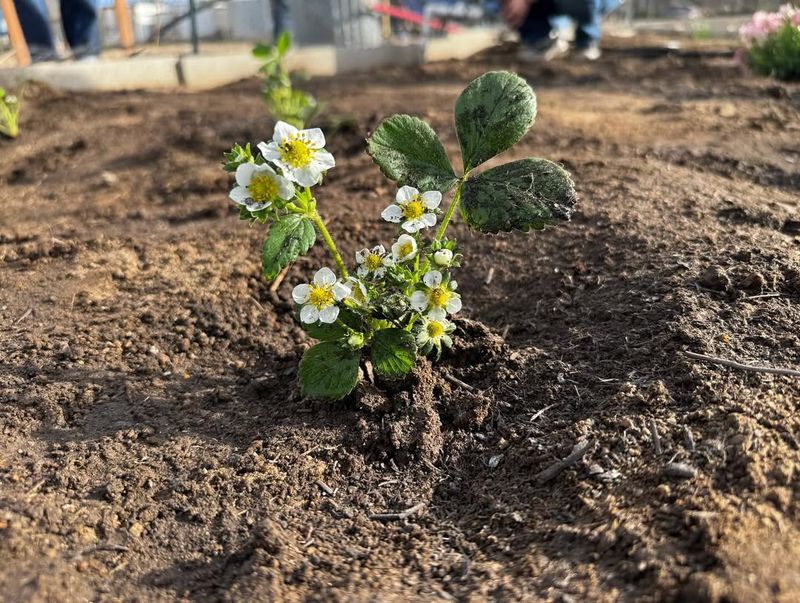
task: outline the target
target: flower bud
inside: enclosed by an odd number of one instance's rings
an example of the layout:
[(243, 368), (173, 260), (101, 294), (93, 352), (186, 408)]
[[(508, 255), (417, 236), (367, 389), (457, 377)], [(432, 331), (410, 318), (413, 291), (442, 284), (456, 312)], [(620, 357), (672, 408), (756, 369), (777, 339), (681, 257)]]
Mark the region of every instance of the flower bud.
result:
[(356, 349), (361, 349), (364, 345), (364, 335), (361, 333), (353, 333), (348, 339), (348, 344), (351, 348)]
[(449, 266), (453, 259), (453, 252), (448, 249), (440, 249), (434, 253), (433, 257), (435, 264), (441, 267), (445, 267)]

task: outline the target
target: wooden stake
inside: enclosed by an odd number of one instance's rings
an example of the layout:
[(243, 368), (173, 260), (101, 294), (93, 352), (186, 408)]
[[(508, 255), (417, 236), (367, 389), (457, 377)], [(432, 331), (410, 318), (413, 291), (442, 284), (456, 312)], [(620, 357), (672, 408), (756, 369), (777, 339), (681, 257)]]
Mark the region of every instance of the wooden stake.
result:
[(29, 50), (23, 34), (16, 9), (13, 0), (0, 0), (0, 8), (7, 26), (10, 41), (15, 53), (17, 59), (17, 63), (22, 67), (30, 65), (31, 61)]
[(114, 8), (119, 34), (120, 41), (122, 48), (129, 49), (134, 47), (134, 37), (131, 19), (126, 0), (114, 0)]

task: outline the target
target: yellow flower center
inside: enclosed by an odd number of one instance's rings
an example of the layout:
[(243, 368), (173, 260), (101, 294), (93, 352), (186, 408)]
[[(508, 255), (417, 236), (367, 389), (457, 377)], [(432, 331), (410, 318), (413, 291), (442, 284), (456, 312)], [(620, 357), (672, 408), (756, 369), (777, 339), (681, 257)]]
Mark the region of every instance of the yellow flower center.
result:
[(303, 138), (289, 138), (281, 143), (279, 147), (279, 152), (281, 160), (290, 167), (295, 169), (305, 167), (311, 162), (314, 151), (309, 145), (308, 141)]
[(401, 243), (400, 249), (401, 257), (405, 258), (407, 256), (411, 254), (414, 250), (413, 244), (409, 242)]
[(270, 174), (262, 173), (253, 176), (247, 187), (250, 197), (255, 201), (262, 203), (266, 203), (271, 201), (277, 197), (279, 192), (279, 187), (277, 181)]
[(406, 204), (403, 208), (403, 214), (406, 219), (411, 220), (417, 219), (425, 213), (425, 208), (422, 202), (415, 197), (413, 200)]
[(321, 310), (334, 304), (334, 295), (332, 290), (333, 286), (331, 285), (319, 285), (311, 284), (308, 302), (318, 310)]
[(440, 337), (445, 331), (445, 330), (442, 324), (436, 321), (431, 321), (427, 324), (426, 328), (428, 336), (433, 339)]
[(429, 300), (432, 306), (439, 307), (444, 307), (451, 297), (451, 293), (446, 287), (442, 286), (438, 286), (430, 291), (429, 296)]
[(367, 257), (365, 263), (368, 270), (372, 271), (376, 270), (382, 266), (382, 259), (380, 255), (374, 253), (370, 253)]

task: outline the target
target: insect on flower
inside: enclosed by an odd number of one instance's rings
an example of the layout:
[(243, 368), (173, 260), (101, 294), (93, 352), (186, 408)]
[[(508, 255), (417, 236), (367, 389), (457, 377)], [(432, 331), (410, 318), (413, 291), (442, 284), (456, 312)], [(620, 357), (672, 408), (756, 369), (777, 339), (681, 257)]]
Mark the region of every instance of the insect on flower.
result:
[(293, 198), (295, 192), (294, 185), (287, 179), (277, 174), (273, 168), (266, 164), (258, 165), (250, 162), (240, 164), (236, 170), (236, 178), (237, 186), (232, 189), (229, 196), (237, 205), (241, 205), (251, 212), (259, 211), (267, 208), (277, 199), (289, 200)]
[(437, 220), (435, 211), (442, 202), (442, 194), (437, 191), (429, 191), (421, 194), (416, 188), (409, 186), (402, 186), (396, 196), (396, 202), (385, 209), (381, 215), (385, 221), (396, 223), (402, 223), (402, 228), (409, 233), (415, 233), (423, 229), (435, 226)]
[(319, 321), (323, 323), (332, 323), (336, 321), (340, 310), (336, 303), (345, 299), (352, 292), (348, 286), (337, 280), (335, 273), (330, 268), (324, 267), (317, 271), (311, 283), (297, 285), (292, 292), (294, 302), (301, 305), (300, 319), (303, 323), (310, 324)]
[(260, 143), (258, 147), (264, 159), (279, 167), (287, 178), (304, 187), (310, 187), (319, 183), (324, 173), (335, 166), (335, 161), (332, 155), (324, 149), (326, 141), (322, 130), (318, 128), (299, 130), (286, 122), (280, 121), (275, 126), (273, 141), (269, 143)]

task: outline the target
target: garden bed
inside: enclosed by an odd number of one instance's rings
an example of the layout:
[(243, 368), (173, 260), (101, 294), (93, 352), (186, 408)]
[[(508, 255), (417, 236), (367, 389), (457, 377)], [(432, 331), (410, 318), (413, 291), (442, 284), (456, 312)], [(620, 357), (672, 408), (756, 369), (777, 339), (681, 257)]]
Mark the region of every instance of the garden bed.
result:
[[(365, 137), (385, 116), (406, 111), (430, 121), (454, 158), (458, 147), (451, 119), (453, 100), (468, 81), (490, 68), (511, 68), (527, 78), (540, 97), (537, 124), (509, 156), (543, 156), (563, 163), (575, 176), (581, 200), (573, 222), (540, 233), (487, 237), (456, 223), (456, 235), (468, 250), (459, 280), (466, 311), (459, 323), (459, 353), (432, 367), (424, 363), (407, 384), (389, 395), (368, 383), (340, 403), (303, 400), (296, 387), (296, 363), (310, 340), (292, 320), (291, 288), (327, 259), (322, 246), (294, 265), (276, 292), (260, 275), (257, 257), (264, 232), (238, 220), (219, 161), (231, 142), (268, 139), (272, 131), (255, 80), (200, 94), (129, 93), (76, 95), (35, 89), (24, 108), (20, 141), (0, 141), (0, 585), (9, 600), (393, 600), (794, 601), (800, 597), (800, 379), (730, 369), (685, 357), (684, 350), (756, 364), (800, 368), (800, 87), (749, 76), (713, 46), (668, 51), (650, 39), (613, 45), (598, 64), (518, 65), (507, 48), (471, 60), (310, 81), (309, 88), (326, 103), (323, 127), (338, 163), (317, 193), (321, 210), (347, 254), (394, 230), (376, 217), (396, 192), (365, 153)], [(560, 472), (555, 471), (577, 444), (585, 454)], [(411, 509), (407, 516), (372, 517)]]

